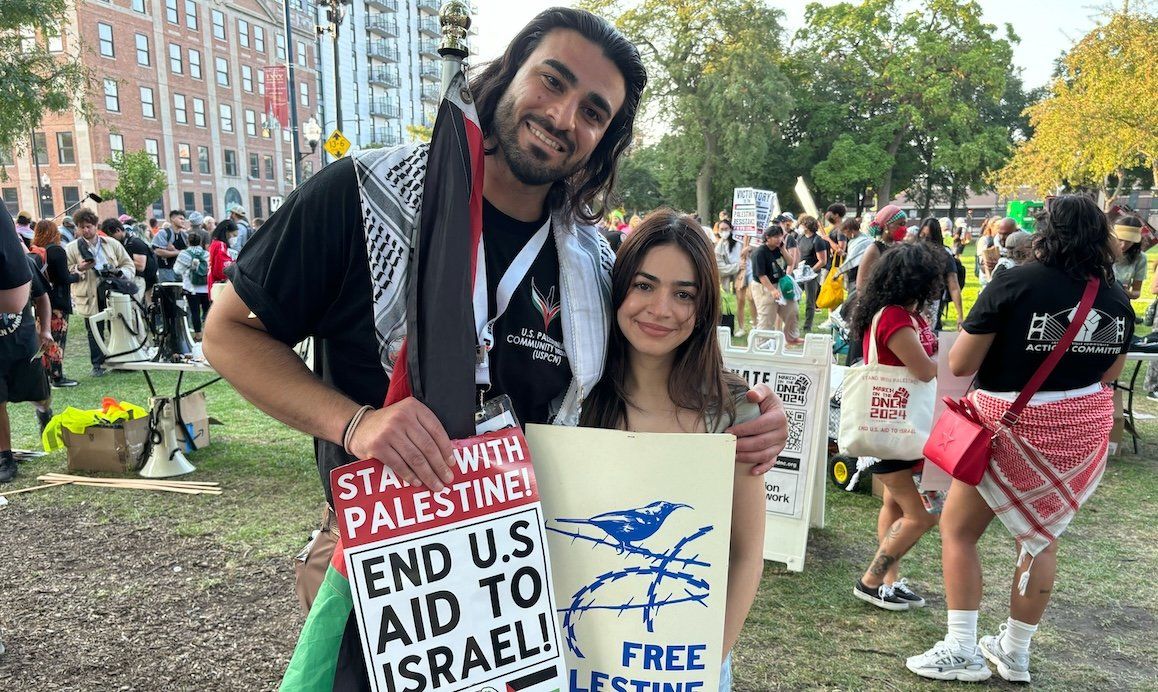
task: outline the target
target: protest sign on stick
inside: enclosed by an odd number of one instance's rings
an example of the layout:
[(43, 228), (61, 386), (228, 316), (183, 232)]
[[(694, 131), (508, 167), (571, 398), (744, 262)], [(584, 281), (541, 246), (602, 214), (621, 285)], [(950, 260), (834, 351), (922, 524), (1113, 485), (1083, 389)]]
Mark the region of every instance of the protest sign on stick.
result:
[(563, 687), (564, 668), (538, 490), (526, 441), (516, 427), (453, 442), (457, 473), (448, 487), (437, 493), (401, 482), (378, 460), (361, 460), (335, 469), (330, 476), (345, 549), (345, 561), (372, 689), (378, 692), (466, 691), (484, 689), (545, 692)]
[(769, 219), (780, 212), (777, 194), (770, 191), (749, 188), (734, 188), (734, 194), (731, 220), (733, 231), (737, 236), (756, 236), (762, 233), (768, 225)]
[(705, 692), (718, 689), (726, 598), (735, 438), (729, 435), (656, 434), (532, 425), (527, 428), (543, 500), (559, 618), (571, 692), (630, 690), (663, 690), (669, 692)]

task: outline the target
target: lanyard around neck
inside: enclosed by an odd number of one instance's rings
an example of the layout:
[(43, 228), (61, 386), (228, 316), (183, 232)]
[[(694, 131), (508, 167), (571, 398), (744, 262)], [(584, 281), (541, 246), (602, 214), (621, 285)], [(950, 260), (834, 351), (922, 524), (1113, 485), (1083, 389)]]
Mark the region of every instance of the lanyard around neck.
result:
[(473, 308), (475, 319), (477, 340), (476, 353), (476, 384), (489, 387), (490, 383), (489, 368), (489, 354), (494, 344), (494, 323), (505, 313), (516, 290), (527, 274), (546, 242), (550, 229), (549, 218), (519, 252), (502, 276), (496, 289), (496, 311), (494, 317), (487, 319), (489, 308), (484, 240), (480, 237), (476, 251), (476, 273), (473, 290)]

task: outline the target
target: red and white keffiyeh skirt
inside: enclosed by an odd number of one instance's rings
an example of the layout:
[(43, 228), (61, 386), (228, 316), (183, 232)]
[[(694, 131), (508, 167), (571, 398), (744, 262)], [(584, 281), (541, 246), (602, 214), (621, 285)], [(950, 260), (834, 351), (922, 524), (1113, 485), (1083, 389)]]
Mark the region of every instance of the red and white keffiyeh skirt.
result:
[[(1019, 562), (1026, 556), (1036, 556), (1065, 531), (1078, 509), (1092, 494), (1100, 482), (1107, 462), (1109, 434), (1113, 424), (1112, 388), (1104, 387), (1096, 392), (1059, 401), (1027, 406), (1012, 431), (997, 423), (1012, 403), (981, 391), (973, 392), (970, 397), (987, 426), (998, 431), (991, 463), (977, 489), (990, 507), (1022, 547)], [(1026, 569), (1019, 589), (1023, 592), (1029, 577)]]

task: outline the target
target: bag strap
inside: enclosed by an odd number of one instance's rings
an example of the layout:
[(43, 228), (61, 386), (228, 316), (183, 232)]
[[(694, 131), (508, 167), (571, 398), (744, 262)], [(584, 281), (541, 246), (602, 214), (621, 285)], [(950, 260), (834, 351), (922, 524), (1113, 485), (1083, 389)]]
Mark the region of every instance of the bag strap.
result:
[(869, 351), (866, 364), (879, 364), (877, 348), (877, 328), (884, 309), (884, 307), (874, 315), (870, 325), (869, 336)]
[(1065, 334), (1020, 393), (1012, 405), (1003, 415), (1000, 422), (1008, 427), (1015, 425), (1025, 407), (1054, 369), (1074, 340), (1093, 304), (1100, 286), (1100, 280), (1092, 276), (1087, 283), (1081, 300)]

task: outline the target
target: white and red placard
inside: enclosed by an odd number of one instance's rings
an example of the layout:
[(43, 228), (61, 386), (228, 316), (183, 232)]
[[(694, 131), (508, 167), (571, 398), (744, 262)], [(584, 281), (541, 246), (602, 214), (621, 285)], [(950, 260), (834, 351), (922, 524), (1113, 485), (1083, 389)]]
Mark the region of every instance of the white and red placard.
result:
[(335, 508), (342, 532), (346, 566), (372, 689), (382, 692), (465, 691), (485, 690), (543, 692), (565, 688), (565, 673), (539, 495), (526, 441), (517, 427), (454, 442), (455, 478), (440, 492), (402, 482), (378, 460), (363, 460), (337, 468), (331, 474)]

